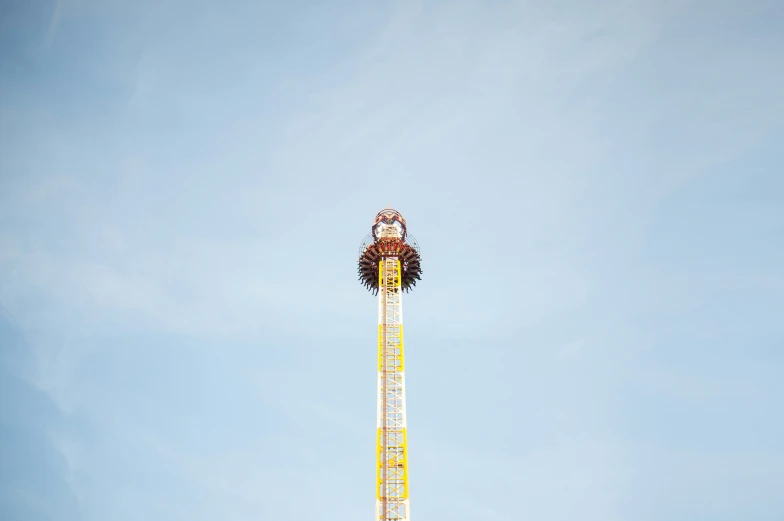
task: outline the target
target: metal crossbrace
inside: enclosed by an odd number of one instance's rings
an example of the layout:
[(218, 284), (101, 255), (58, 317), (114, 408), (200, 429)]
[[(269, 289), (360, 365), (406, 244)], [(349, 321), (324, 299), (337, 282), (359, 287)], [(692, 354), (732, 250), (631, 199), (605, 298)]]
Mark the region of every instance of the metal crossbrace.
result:
[(381, 521), (410, 521), (408, 510), (407, 455), (402, 318), (402, 300), (400, 268), (400, 261), (395, 257), (384, 259), (380, 275), (380, 323), (379, 368), (380, 372), (379, 437), (378, 459), (379, 469), (378, 512), (377, 519)]

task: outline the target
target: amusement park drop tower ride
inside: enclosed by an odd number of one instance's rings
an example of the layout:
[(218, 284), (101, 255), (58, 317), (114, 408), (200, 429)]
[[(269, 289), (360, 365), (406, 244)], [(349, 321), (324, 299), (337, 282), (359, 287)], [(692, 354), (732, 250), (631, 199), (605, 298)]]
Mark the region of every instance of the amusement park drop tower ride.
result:
[(421, 275), (419, 248), (414, 239), (407, 233), (405, 221), (400, 213), (389, 208), (377, 214), (371, 232), (362, 243), (358, 265), (359, 279), (370, 291), (379, 296), (377, 446), (376, 521), (410, 521), (406, 420), (402, 307), (402, 292), (412, 290)]

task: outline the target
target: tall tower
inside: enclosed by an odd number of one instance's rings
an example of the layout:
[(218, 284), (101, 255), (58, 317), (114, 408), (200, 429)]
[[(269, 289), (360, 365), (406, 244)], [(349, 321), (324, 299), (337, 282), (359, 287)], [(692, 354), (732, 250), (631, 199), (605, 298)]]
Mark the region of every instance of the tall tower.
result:
[(400, 213), (389, 208), (377, 213), (371, 232), (361, 244), (358, 265), (360, 281), (379, 298), (377, 446), (376, 521), (410, 521), (406, 419), (405, 384), (403, 341), (402, 292), (412, 289), (421, 275), (419, 248), (414, 239), (407, 232), (405, 221)]

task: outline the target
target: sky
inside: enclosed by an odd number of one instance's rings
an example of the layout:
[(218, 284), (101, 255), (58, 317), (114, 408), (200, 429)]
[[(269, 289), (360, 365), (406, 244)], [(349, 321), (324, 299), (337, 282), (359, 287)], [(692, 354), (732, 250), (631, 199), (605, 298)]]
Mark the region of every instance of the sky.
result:
[(12, 521), (338, 521), (372, 519), (375, 501), (376, 301), (355, 278), (358, 248), (378, 211), (390, 205), (402, 213), (423, 251), (423, 279), (404, 300), (412, 518), (463, 521), (771, 521), (784, 519), (784, 318), (784, 96), (784, 6), (780, 1), (512, 0), (273, 2), (1, 0), (0, 26), (0, 518)]

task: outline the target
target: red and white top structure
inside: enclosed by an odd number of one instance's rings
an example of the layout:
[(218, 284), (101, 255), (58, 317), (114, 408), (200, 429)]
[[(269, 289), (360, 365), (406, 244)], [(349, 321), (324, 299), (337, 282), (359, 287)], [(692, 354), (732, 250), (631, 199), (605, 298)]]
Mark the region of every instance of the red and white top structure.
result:
[(400, 213), (389, 208), (378, 213), (370, 233), (361, 246), (358, 264), (360, 282), (379, 297), (378, 374), (376, 521), (410, 521), (408, 478), (408, 459), (403, 341), (402, 292), (411, 290), (421, 277), (421, 261), (418, 247), (413, 237), (408, 234), (405, 221)]

